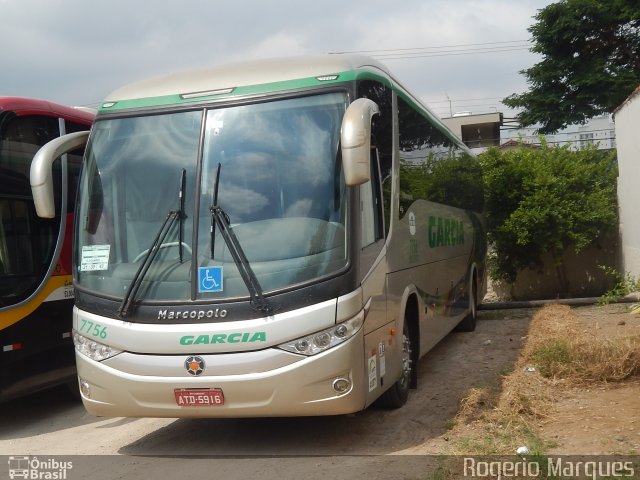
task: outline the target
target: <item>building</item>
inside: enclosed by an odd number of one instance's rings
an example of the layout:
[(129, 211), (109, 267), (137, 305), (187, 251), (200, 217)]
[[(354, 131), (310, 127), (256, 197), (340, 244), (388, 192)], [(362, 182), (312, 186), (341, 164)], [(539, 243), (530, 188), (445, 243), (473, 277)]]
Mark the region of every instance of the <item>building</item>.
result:
[(637, 185), (640, 178), (640, 135), (638, 135), (638, 125), (640, 125), (640, 85), (625, 102), (614, 111), (615, 133), (617, 148), (619, 175), (618, 180), (618, 195), (620, 222), (620, 233), (622, 256), (622, 271), (636, 278), (640, 278), (640, 222), (637, 211), (640, 204), (640, 190)]
[[(589, 119), (584, 125), (574, 125), (551, 135), (544, 135), (547, 144), (560, 146), (568, 144), (574, 149), (582, 149), (589, 145), (597, 145), (597, 149), (609, 149), (616, 148), (616, 137), (615, 126), (611, 115), (607, 114)], [(501, 145), (512, 140), (520, 141), (525, 144), (535, 144), (539, 145), (541, 142), (540, 135), (535, 127), (528, 127), (526, 128), (515, 128), (503, 129), (501, 132)]]
[[(542, 140), (536, 127), (517, 128), (509, 125), (515, 125), (515, 119), (505, 119), (502, 113), (498, 112), (475, 114), (468, 112), (459, 112), (450, 117), (441, 118), (443, 123), (470, 148), (479, 154), (491, 146), (512, 148), (514, 143), (529, 145), (540, 145)], [(616, 131), (612, 116), (607, 114), (590, 119), (583, 125), (573, 125), (552, 135), (543, 135), (547, 144), (560, 146), (568, 144), (574, 149), (581, 149), (589, 145), (597, 145), (597, 149), (609, 149), (616, 148)]]
[(500, 128), (503, 122), (503, 114), (497, 112), (478, 114), (473, 114), (470, 112), (461, 112), (455, 114), (451, 117), (441, 119), (444, 124), (470, 148), (484, 150), (491, 146), (500, 146)]
[(592, 144), (597, 144), (599, 149), (609, 149), (616, 148), (616, 140), (615, 125), (613, 121), (612, 115), (603, 115), (589, 120), (587, 124), (578, 127), (576, 143), (580, 149)]

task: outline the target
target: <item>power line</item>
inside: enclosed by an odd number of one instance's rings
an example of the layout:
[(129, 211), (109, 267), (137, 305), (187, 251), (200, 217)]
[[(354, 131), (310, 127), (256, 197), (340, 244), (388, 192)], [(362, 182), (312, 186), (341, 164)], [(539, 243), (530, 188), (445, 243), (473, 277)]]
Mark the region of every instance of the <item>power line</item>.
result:
[[(471, 101), (475, 101), (496, 100), (500, 100), (505, 97), (480, 97), (482, 98), (478, 98), (456, 99), (458, 100), (451, 99), (451, 102), (455, 103)], [(430, 105), (440, 103), (446, 103), (448, 104), (450, 100), (437, 100), (435, 101), (428, 101), (426, 102)]]
[(499, 53), (526, 50), (531, 49), (531, 42), (528, 40), (511, 40), (509, 41), (489, 42), (436, 46), (370, 50), (358, 50), (338, 52), (331, 52), (335, 53), (367, 54), (376, 59), (383, 60), (409, 59), (431, 57), (465, 55), (476, 54)]
[(329, 52), (332, 54), (377, 54), (382, 55), (391, 52), (403, 52), (420, 50), (434, 50), (447, 48), (474, 47), (479, 46), (504, 44), (525, 43), (530, 44), (530, 40), (512, 40), (510, 41), (487, 42), (481, 43), (475, 43), (452, 45), (420, 47), (385, 49), (369, 50), (360, 50), (336, 52)]
[(443, 57), (448, 56), (471, 55), (494, 53), (501, 53), (518, 51), (529, 50), (529, 46), (513, 47), (508, 48), (504, 47), (491, 49), (471, 49), (463, 51), (452, 50), (450, 51), (443, 51), (435, 53), (430, 52), (410, 54), (396, 53), (398, 54), (370, 55), (374, 58), (380, 60), (396, 60), (420, 58)]

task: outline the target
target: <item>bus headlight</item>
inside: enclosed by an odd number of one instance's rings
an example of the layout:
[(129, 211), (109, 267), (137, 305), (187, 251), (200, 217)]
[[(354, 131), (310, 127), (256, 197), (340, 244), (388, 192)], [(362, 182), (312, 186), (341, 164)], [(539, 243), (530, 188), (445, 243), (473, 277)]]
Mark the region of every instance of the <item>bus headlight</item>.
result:
[(80, 353), (95, 361), (101, 361), (114, 356), (122, 352), (122, 351), (100, 343), (84, 336), (74, 331), (73, 337), (76, 350)]
[(324, 330), (279, 345), (278, 347), (286, 351), (298, 354), (309, 356), (315, 355), (343, 343), (352, 337), (358, 332), (364, 321), (364, 310), (353, 318)]

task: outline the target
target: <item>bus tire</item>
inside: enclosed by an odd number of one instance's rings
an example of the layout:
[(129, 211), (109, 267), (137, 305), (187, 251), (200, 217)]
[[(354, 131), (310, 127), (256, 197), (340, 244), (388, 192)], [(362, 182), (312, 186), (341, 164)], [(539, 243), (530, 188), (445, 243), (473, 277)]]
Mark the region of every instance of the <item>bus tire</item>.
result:
[(412, 343), (407, 319), (405, 319), (403, 329), (402, 365), (403, 373), (400, 379), (391, 387), (381, 395), (377, 402), (379, 406), (386, 408), (400, 408), (407, 402), (410, 386), (412, 380), (413, 364)]
[(456, 327), (455, 330), (461, 332), (472, 332), (475, 330), (477, 321), (477, 285), (476, 276), (474, 272), (470, 286), (469, 310), (468, 314), (464, 317)]

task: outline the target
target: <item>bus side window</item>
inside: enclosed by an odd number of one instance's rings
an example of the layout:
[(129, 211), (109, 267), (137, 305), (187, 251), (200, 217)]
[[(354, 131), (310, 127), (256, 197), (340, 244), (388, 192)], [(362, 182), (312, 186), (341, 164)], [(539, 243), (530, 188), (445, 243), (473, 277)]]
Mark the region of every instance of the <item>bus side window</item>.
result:
[(361, 245), (363, 248), (376, 242), (384, 237), (383, 218), (383, 210), (382, 191), (380, 179), (380, 173), (377, 149), (372, 147), (370, 165), (371, 171), (370, 176), (371, 180), (360, 186), (361, 220), (362, 233), (361, 236)]
[[(391, 178), (393, 153), (393, 95), (390, 87), (378, 81), (372, 80), (361, 80), (358, 85), (357, 92), (359, 98), (367, 98), (375, 102), (380, 109), (380, 113), (372, 117), (372, 145), (376, 146), (372, 153), (372, 169), (375, 162), (376, 166), (375, 176), (381, 185), (382, 194), (378, 199), (382, 213), (381, 219), (384, 226), (383, 235), (387, 235), (390, 229), (391, 217), (392, 177)], [(373, 171), (370, 178), (374, 178)]]
[(363, 279), (373, 264), (383, 246), (385, 237), (382, 189), (380, 173), (379, 156), (377, 148), (373, 147), (371, 151), (370, 171), (370, 181), (359, 186), (361, 217), (361, 239), (360, 274)]

